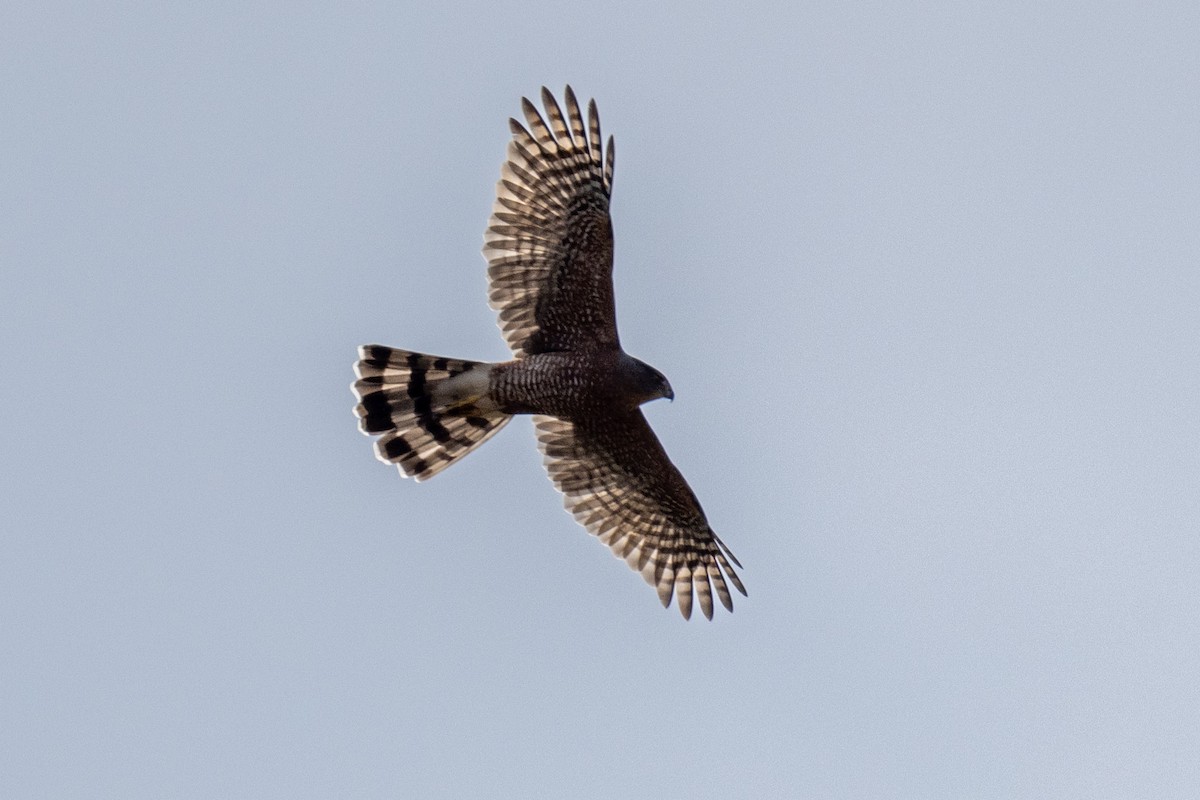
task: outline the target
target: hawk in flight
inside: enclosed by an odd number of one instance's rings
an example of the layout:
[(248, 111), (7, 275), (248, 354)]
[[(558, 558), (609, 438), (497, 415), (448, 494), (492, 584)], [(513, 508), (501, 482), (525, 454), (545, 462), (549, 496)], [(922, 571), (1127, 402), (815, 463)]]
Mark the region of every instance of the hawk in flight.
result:
[(356, 411), (363, 433), (377, 436), (376, 456), (419, 481), (432, 477), (489, 439), (517, 414), (532, 414), (547, 471), (576, 520), (653, 585), (665, 607), (674, 595), (683, 617), (690, 618), (694, 595), (705, 617), (712, 618), (714, 593), (726, 609), (733, 610), (727, 579), (742, 595), (746, 592), (731, 564), (742, 566), (710, 527), (694, 493), (668, 457), (638, 406), (674, 394), (664, 374), (623, 352), (618, 339), (612, 278), (613, 236), (609, 207), (614, 166), (613, 139), (603, 146), (596, 104), (590, 101), (586, 121), (571, 87), (565, 88), (565, 109), (543, 88), (544, 117), (528, 99), (521, 101), (527, 127), (515, 120), (482, 250), (488, 263), (489, 299), (514, 360), (486, 363), (433, 356), (377, 345), (360, 347), (353, 390), (359, 399)]

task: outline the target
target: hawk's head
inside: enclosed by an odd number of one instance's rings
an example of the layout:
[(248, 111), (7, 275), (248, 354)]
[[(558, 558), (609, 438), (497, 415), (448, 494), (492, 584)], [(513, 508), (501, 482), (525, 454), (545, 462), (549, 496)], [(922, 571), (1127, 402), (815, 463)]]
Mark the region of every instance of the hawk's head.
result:
[(623, 371), (630, 380), (630, 399), (634, 400), (636, 406), (660, 398), (674, 399), (674, 393), (667, 378), (658, 370), (637, 359), (626, 356), (624, 360)]

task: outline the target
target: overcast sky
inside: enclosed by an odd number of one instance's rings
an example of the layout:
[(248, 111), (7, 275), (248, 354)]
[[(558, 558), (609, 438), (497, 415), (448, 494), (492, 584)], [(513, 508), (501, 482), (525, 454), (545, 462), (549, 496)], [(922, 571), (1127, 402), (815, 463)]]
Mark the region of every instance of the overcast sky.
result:
[[(1200, 8), (1194, 3), (600, 4), (8, 4), (0, 14), (0, 790), (4, 798), (736, 798), (1193, 798), (1200, 794)], [(721, 536), (745, 566), (735, 613), (687, 622), (563, 511), (523, 418), (450, 470), (419, 486), (376, 461), (351, 412), (354, 348), (371, 341), (460, 358), (504, 359), (478, 250), (519, 97), (567, 84), (596, 101), (618, 152), (614, 191), (617, 307), (624, 347), (669, 375), (677, 397), (646, 412)]]

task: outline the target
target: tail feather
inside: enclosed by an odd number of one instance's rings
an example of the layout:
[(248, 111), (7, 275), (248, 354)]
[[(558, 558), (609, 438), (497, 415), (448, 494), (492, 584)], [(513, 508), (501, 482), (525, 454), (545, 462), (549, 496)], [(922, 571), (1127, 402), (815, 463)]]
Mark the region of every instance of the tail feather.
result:
[(355, 409), (363, 434), (380, 436), (375, 445), (376, 455), (382, 461), (396, 465), (404, 475), (420, 481), (430, 478), (473, 450), (501, 429), (512, 417), (489, 407), (485, 394), (490, 364), (439, 357), (376, 345), (367, 345), (359, 349), (360, 360), (355, 366), (357, 378), (352, 389), (360, 401)]

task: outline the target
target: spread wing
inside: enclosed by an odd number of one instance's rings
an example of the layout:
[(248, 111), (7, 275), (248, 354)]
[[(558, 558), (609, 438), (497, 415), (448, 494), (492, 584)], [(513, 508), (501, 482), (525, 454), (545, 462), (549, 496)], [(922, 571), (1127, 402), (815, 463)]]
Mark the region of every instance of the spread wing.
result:
[(669, 605), (673, 593), (684, 618), (690, 618), (694, 589), (703, 614), (711, 620), (713, 610), (712, 597), (714, 590), (724, 607), (732, 612), (732, 600), (725, 577), (745, 596), (745, 589), (730, 563), (742, 566), (709, 526), (696, 497), (666, 453), (639, 409), (623, 415), (574, 422), (547, 416), (534, 416), (537, 435), (549, 476), (565, 497), (564, 504), (577, 520), (655, 587), (664, 606)]
[(618, 345), (612, 284), (613, 232), (608, 209), (614, 168), (614, 145), (610, 136), (605, 153), (602, 147), (599, 117), (594, 101), (589, 102), (586, 128), (576, 97), (568, 85), (565, 91), (566, 116), (549, 90), (542, 88), (545, 119), (528, 99), (521, 100), (528, 129), (510, 118), (512, 135), (482, 249), (489, 266), (489, 303), (499, 314), (499, 325), (516, 358), (542, 352), (573, 350), (588, 345)]

